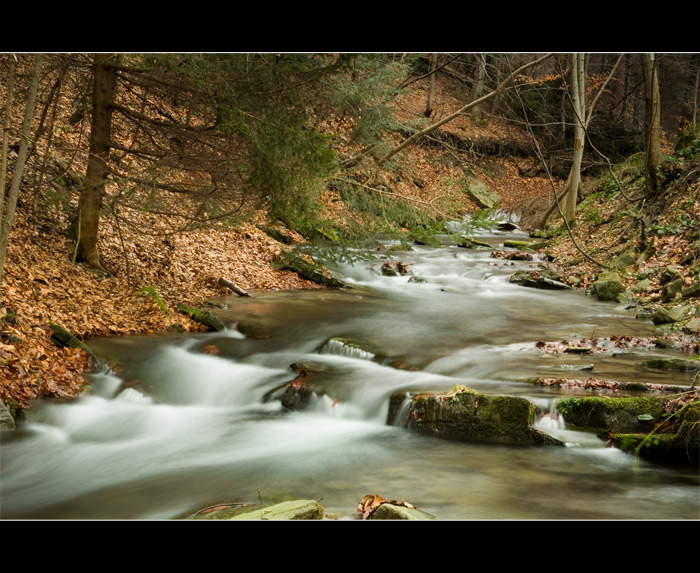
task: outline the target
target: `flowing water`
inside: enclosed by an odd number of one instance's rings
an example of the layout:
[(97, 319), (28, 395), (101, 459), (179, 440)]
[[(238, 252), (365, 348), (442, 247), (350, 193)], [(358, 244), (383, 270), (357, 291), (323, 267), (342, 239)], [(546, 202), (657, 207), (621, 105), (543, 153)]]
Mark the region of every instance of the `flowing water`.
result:
[[(30, 409), (29, 420), (16, 431), (1, 434), (0, 517), (7, 519), (171, 519), (217, 503), (276, 501), (293, 498), (315, 499), (339, 519), (353, 519), (356, 505), (365, 494), (375, 493), (389, 499), (405, 499), (442, 519), (699, 519), (700, 505), (697, 470), (642, 462), (636, 471), (633, 457), (605, 445), (594, 435), (564, 430), (552, 407), (553, 400), (567, 394), (527, 382), (539, 376), (568, 376), (567, 370), (589, 363), (586, 377), (691, 384), (690, 375), (656, 374), (640, 366), (650, 352), (599, 356), (545, 355), (533, 343), (582, 337), (654, 333), (651, 323), (635, 320), (633, 312), (572, 291), (540, 291), (507, 283), (510, 274), (533, 263), (496, 260), (486, 251), (449, 247), (419, 247), (407, 252), (391, 252), (390, 259), (409, 265), (411, 275), (386, 277), (378, 271), (387, 258), (334, 265), (335, 275), (359, 286), (347, 291), (320, 290), (260, 293), (253, 298), (229, 297), (216, 301), (229, 307), (215, 312), (230, 328), (224, 333), (113, 338), (91, 341), (94, 347), (123, 361), (119, 373), (94, 374), (92, 394), (72, 402), (43, 402)], [(448, 390), (460, 383), (485, 393), (527, 396), (545, 413), (538, 426), (567, 442), (568, 447), (522, 447), (452, 442), (414, 433), (386, 422), (390, 395), (401, 391)], [(326, 391), (304, 412), (287, 412), (279, 401), (285, 385), (297, 376), (290, 364), (310, 364), (323, 371), (313, 377)], [(504, 239), (493, 233), (487, 239), (496, 245)], [(670, 355), (671, 350), (654, 350), (651, 354)], [(356, 341), (357, 346), (330, 338)]]

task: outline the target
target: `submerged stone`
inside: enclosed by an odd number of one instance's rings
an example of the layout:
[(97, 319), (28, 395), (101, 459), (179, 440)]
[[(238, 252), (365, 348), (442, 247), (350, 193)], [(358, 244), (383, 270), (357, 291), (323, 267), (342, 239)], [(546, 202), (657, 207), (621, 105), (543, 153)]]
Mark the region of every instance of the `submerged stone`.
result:
[(656, 359), (643, 362), (643, 366), (655, 369), (688, 372), (694, 372), (700, 370), (700, 360), (695, 360), (674, 358), (672, 359)]

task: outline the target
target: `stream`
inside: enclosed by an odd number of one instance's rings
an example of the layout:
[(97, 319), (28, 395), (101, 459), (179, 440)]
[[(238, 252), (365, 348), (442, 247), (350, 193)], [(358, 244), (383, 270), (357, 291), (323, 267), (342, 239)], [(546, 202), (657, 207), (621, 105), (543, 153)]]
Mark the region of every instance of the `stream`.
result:
[[(263, 292), (251, 298), (222, 297), (213, 312), (229, 327), (225, 332), (95, 339), (89, 342), (99, 352), (116, 357), (123, 363), (117, 374), (107, 372), (91, 375), (92, 393), (74, 401), (38, 402), (15, 432), (3, 432), (0, 450), (0, 516), (4, 519), (175, 519), (214, 504), (240, 502), (265, 503), (297, 498), (318, 500), (332, 517), (355, 520), (357, 504), (366, 493), (407, 501), (443, 520), (699, 519), (700, 513), (698, 469), (655, 464), (642, 459), (637, 470), (632, 456), (606, 445), (594, 435), (566, 430), (552, 411), (554, 400), (573, 393), (534, 385), (527, 380), (543, 376), (578, 377), (569, 371), (590, 362), (594, 368), (581, 376), (690, 385), (691, 374), (653, 372), (640, 365), (651, 356), (674, 356), (668, 349), (610, 355), (547, 355), (533, 347), (535, 342), (617, 335), (647, 336), (656, 332), (651, 322), (636, 320), (634, 312), (574, 291), (544, 291), (510, 284), (509, 275), (534, 263), (491, 259), (489, 250), (421, 246), (409, 251), (385, 251), (375, 259), (329, 263), (336, 277), (358, 286), (354, 289)], [(387, 424), (389, 397), (396, 392), (447, 390), (461, 383), (481, 392), (525, 396), (546, 413), (537, 426), (566, 442), (568, 447), (516, 447), (441, 440)], [(296, 377), (292, 363), (312, 363), (324, 371), (317, 378), (327, 391), (305, 411), (287, 412), (279, 401), (285, 385)], [(410, 275), (386, 277), (378, 271), (387, 258), (409, 265)], [(480, 238), (496, 246), (519, 234), (493, 232)], [(360, 342), (360, 348), (329, 339), (336, 337)]]

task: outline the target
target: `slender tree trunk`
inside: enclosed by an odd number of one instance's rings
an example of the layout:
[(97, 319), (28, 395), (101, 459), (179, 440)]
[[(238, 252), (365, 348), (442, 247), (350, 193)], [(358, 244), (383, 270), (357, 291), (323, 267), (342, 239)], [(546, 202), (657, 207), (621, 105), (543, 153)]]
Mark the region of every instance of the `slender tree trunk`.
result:
[(433, 111), (433, 100), (435, 81), (435, 71), (437, 67), (437, 60), (438, 54), (436, 53), (431, 54), (429, 70), (430, 74), (430, 79), (428, 96), (426, 106), (424, 113), (424, 117), (428, 118), (432, 115)]
[(572, 66), (572, 104), (574, 111), (574, 143), (573, 160), (567, 183), (568, 191), (564, 198), (564, 205), (563, 210), (565, 218), (569, 221), (574, 220), (581, 178), (581, 168), (584, 150), (586, 117), (586, 104), (585, 93), (586, 87), (585, 54), (573, 54), (571, 58)]
[[(487, 58), (486, 54), (477, 54), (478, 68), (477, 66), (476, 77), (473, 85), (472, 96), (472, 100), (478, 100), (481, 96), (484, 90)], [(480, 104), (473, 107), (470, 113), (473, 121), (478, 125), (483, 124), (483, 118), (481, 110), (481, 106)]]
[(77, 259), (86, 261), (90, 265), (101, 269), (97, 247), (100, 214), (108, 171), (108, 159), (111, 143), (112, 108), (115, 88), (115, 70), (116, 56), (112, 54), (96, 54), (94, 64), (93, 103), (88, 163), (84, 185), (80, 195), (77, 226), (78, 234), (77, 240), (79, 245)]
[(700, 94), (700, 54), (695, 54), (696, 70), (692, 108), (692, 124), (696, 134), (700, 128), (700, 118), (698, 101)]
[[(22, 127), (18, 155), (9, 191), (6, 198), (4, 196), (5, 182), (3, 180), (1, 199), (6, 199), (4, 206), (0, 200), (0, 285), (3, 278), (5, 261), (11, 227), (15, 213), (18, 195), (25, 166), (29, 151), (29, 144), (31, 133), (31, 129), (43, 60), (43, 55), (39, 54), (35, 57), (26, 103), (25, 114)], [(3, 162), (6, 162), (6, 140), (4, 135), (3, 140)], [(6, 115), (5, 122), (5, 129), (9, 130), (9, 119)], [(11, 101), (11, 96), (8, 96), (8, 105)]]
[(658, 76), (658, 61), (653, 53), (642, 55), (645, 79), (645, 125), (646, 131), (645, 140), (646, 162), (646, 185), (649, 193), (657, 193), (660, 189), (659, 169), (663, 160), (661, 148), (661, 111)]

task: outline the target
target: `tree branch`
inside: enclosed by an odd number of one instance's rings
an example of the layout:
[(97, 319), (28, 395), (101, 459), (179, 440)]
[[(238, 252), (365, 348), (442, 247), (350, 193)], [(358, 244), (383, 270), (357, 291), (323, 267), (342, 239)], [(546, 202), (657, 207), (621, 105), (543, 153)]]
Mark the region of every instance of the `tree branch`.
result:
[(405, 140), (386, 155), (377, 161), (377, 165), (381, 165), (411, 143), (420, 137), (438, 128), (459, 116), (463, 114), (470, 109), (486, 101), (508, 89), (509, 84), (517, 75), (530, 68), (544, 61), (554, 55), (550, 53), (524, 65), (512, 72), (507, 78), (503, 80), (499, 86), (490, 92), (466, 105), (432, 125), (414, 134)]

